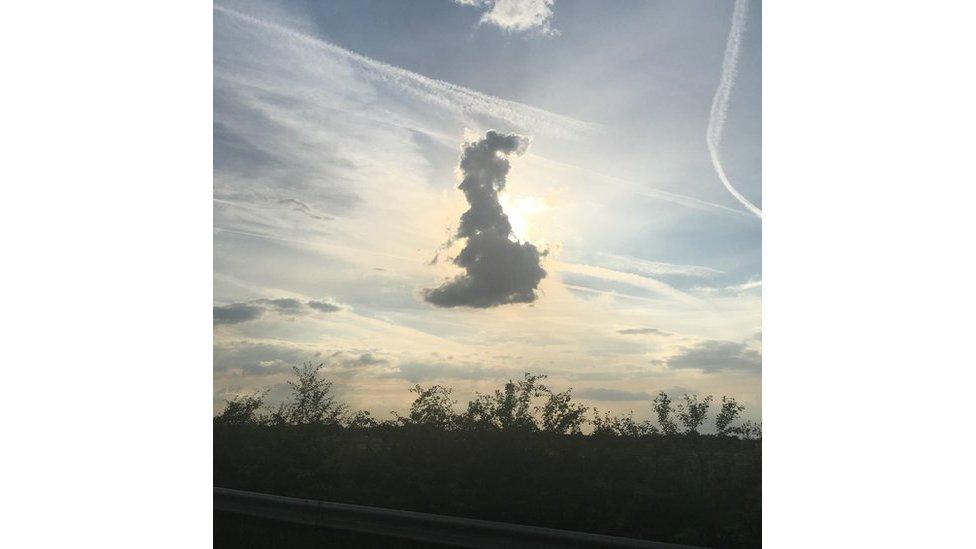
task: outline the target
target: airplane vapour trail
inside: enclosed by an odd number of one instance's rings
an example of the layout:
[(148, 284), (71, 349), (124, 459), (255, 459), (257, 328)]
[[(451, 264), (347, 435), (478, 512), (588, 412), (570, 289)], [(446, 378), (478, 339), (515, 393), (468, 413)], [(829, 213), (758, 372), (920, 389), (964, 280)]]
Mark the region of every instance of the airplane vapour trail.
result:
[(730, 31), (723, 60), (720, 81), (712, 102), (708, 126), (706, 134), (706, 141), (712, 163), (720, 179), (729, 192), (746, 208), (761, 219), (763, 212), (739, 193), (730, 182), (721, 163), (718, 152), (718, 147), (722, 139), (722, 135), (727, 116), (729, 100), (736, 76), (742, 35), (744, 30), (748, 8), (748, 0), (735, 0)]

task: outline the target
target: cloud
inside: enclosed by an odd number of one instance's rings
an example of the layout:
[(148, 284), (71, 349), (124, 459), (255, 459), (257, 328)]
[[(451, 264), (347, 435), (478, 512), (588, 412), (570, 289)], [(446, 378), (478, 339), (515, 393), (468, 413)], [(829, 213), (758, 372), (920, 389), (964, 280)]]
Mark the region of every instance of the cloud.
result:
[(298, 345), (245, 340), (232, 342), (218, 343), (214, 348), (214, 369), (216, 373), (225, 373), (246, 376), (265, 376), (292, 373), (292, 368), (308, 361), (325, 364), (329, 373), (339, 375), (350, 373), (374, 366), (388, 365), (388, 360), (376, 356), (373, 352), (351, 351), (342, 351), (322, 352), (312, 347)]
[(707, 294), (724, 295), (740, 295), (754, 290), (761, 292), (762, 288), (762, 280), (752, 280), (744, 283), (719, 287), (696, 287), (692, 289), (693, 291)]
[(346, 363), (346, 364), (358, 367), (385, 364), (388, 362), (386, 359), (378, 358), (371, 353), (363, 353), (357, 358)]
[(754, 370), (758, 371), (761, 367), (761, 354), (744, 343), (716, 340), (704, 340), (692, 346), (679, 348), (677, 353), (663, 360), (655, 360), (654, 364), (663, 364), (672, 369), (695, 369), (708, 373), (726, 370)]
[(303, 306), (302, 302), (296, 299), (290, 298), (279, 298), (275, 299), (259, 299), (249, 302), (252, 304), (258, 304), (270, 310), (282, 313), (292, 313), (292, 314), (300, 312)]
[(629, 328), (625, 329), (618, 330), (618, 333), (628, 335), (646, 335), (650, 334), (661, 335), (666, 336), (671, 334), (655, 328)]
[(695, 278), (708, 278), (723, 274), (723, 271), (707, 267), (695, 265), (687, 265), (650, 261), (636, 258), (605, 253), (599, 253), (598, 262), (602, 267), (647, 277), (666, 276), (675, 276)]
[(431, 363), (421, 362), (406, 362), (400, 364), (397, 370), (391, 373), (390, 377), (400, 378), (415, 383), (432, 380), (447, 379), (472, 380), (495, 379), (502, 379), (520, 375), (518, 370), (506, 368), (494, 368), (472, 363), (452, 364), (440, 362)]
[(577, 397), (600, 401), (648, 401), (653, 398), (649, 393), (641, 391), (634, 392), (630, 391), (602, 388), (591, 388), (584, 389), (576, 393)]
[(313, 300), (308, 302), (308, 306), (319, 311), (328, 313), (331, 312), (335, 312), (341, 310), (341, 307), (331, 303), (323, 301), (315, 301)]
[(559, 36), (559, 31), (551, 27), (554, 0), (454, 0), (457, 4), (482, 8), (486, 8), (478, 24), (491, 24), (508, 33), (532, 33), (544, 36)]
[(245, 376), (264, 376), (290, 373), (293, 367), (305, 361), (315, 359), (314, 351), (297, 347), (284, 345), (243, 341), (226, 344), (214, 345), (214, 373), (230, 373)]
[(466, 271), (437, 288), (424, 290), (424, 299), (438, 307), (462, 306), (484, 308), (513, 303), (530, 303), (537, 299), (536, 288), (547, 273), (540, 265), (542, 255), (532, 243), (515, 241), (510, 223), (499, 202), (498, 193), (504, 189), (510, 165), (506, 155), (522, 154), (528, 146), (528, 139), (515, 134), (501, 134), (490, 129), (482, 140), (465, 145), (459, 166), (464, 176), (459, 187), (471, 207), (461, 215), (459, 227), (454, 239), (467, 239), (467, 243), (453, 262)]
[[(655, 294), (667, 297), (692, 306), (700, 307), (702, 303), (695, 297), (679, 290), (666, 283), (646, 275), (620, 271), (592, 265), (560, 262), (555, 264), (556, 269), (561, 273), (569, 273), (585, 277), (620, 283), (650, 291)], [(588, 286), (584, 280), (570, 279), (566, 281), (579, 285)]]
[(224, 306), (213, 306), (213, 320), (214, 324), (235, 324), (255, 320), (264, 314), (264, 308), (242, 303), (235, 303)]
[[(426, 77), (367, 57), (285, 26), (215, 4), (214, 12), (279, 33), (288, 39), (306, 47), (309, 54), (324, 54), (345, 61), (361, 70), (364, 77), (379, 84), (395, 87), (400, 92), (417, 97), (426, 102), (465, 115), (475, 114), (486, 116), (526, 129), (530, 128), (554, 135), (577, 136), (596, 130), (598, 126), (531, 106), (498, 98), (450, 83)], [(492, 2), (491, 10), (497, 12), (488, 23), (517, 25), (516, 21), (524, 21), (527, 14), (517, 18), (518, 13), (528, 14), (532, 11), (511, 10), (506, 0), (497, 11), (495, 6), (500, 2)]]
[(281, 298), (271, 299), (264, 298), (243, 302), (233, 303), (221, 306), (213, 306), (213, 321), (215, 325), (236, 324), (256, 320), (262, 317), (267, 312), (289, 315), (298, 315), (308, 313), (308, 308), (327, 313), (339, 311), (341, 307), (325, 301), (317, 301), (313, 300), (306, 303), (294, 298)]
[(316, 214), (308, 204), (293, 198), (278, 199), (278, 204), (287, 206), (291, 206), (292, 210), (300, 212), (316, 220), (332, 220), (333, 218)]

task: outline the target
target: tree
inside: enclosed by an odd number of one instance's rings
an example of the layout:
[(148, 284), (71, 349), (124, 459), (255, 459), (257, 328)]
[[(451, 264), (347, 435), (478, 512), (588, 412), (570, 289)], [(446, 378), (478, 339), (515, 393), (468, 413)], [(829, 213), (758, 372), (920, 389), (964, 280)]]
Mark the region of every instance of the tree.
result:
[(718, 435), (723, 436), (731, 436), (737, 434), (738, 428), (731, 425), (737, 419), (741, 412), (745, 410), (745, 407), (741, 405), (733, 398), (722, 396), (722, 406), (716, 418), (716, 430)]
[(657, 416), (657, 420), (661, 430), (666, 435), (672, 435), (677, 433), (677, 428), (675, 422), (671, 417), (672, 409), (672, 402), (668, 395), (663, 390), (653, 399), (652, 406)]
[(700, 401), (697, 396), (685, 394), (684, 397), (685, 403), (678, 406), (678, 416), (685, 428), (685, 433), (693, 435), (699, 434), (698, 430), (705, 420), (707, 416), (708, 409), (713, 397), (710, 394)]
[(580, 434), (582, 425), (586, 422), (585, 414), (588, 408), (578, 403), (571, 402), (571, 388), (557, 394), (545, 387), (544, 394), (548, 396), (544, 404), (541, 408), (542, 414), (542, 429), (547, 432), (563, 434)]
[(539, 428), (532, 414), (532, 399), (547, 394), (548, 389), (538, 381), (544, 379), (545, 375), (525, 373), (523, 379), (518, 381), (509, 380), (501, 390), (496, 390), (490, 395), (478, 393), (476, 399), (469, 402), (467, 410), (461, 419), (465, 427), (477, 429), (492, 428), (507, 430), (538, 430)]
[(273, 423), (276, 415), (280, 421), (295, 425), (307, 425), (338, 424), (341, 417), (347, 407), (337, 400), (334, 395), (331, 382), (319, 377), (318, 372), (325, 364), (314, 365), (310, 361), (303, 364), (301, 368), (293, 367), (297, 380), (288, 382), (292, 389), (293, 400), (290, 404), (281, 406), (273, 415)]
[(261, 419), (255, 412), (263, 406), (265, 396), (268, 391), (247, 395), (238, 395), (229, 400), (225, 400), (226, 405), (223, 411), (213, 419), (217, 423), (233, 425), (252, 424), (260, 423)]
[(460, 418), (460, 422), (463, 427), (470, 430), (482, 430), (496, 428), (494, 412), (494, 402), (491, 396), (478, 393), (476, 398), (468, 403), (466, 412)]
[(418, 395), (410, 407), (409, 422), (424, 425), (431, 425), (447, 429), (452, 428), (456, 423), (456, 415), (453, 409), (457, 401), (451, 398), (452, 389), (438, 385), (424, 389), (418, 384), (409, 390)]

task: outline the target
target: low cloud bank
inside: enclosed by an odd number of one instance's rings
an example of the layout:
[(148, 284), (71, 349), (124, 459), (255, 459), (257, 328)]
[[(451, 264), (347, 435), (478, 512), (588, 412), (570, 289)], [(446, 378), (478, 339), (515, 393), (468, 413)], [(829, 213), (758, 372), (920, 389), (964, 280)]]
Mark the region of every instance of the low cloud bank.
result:
[(308, 313), (312, 310), (327, 313), (335, 312), (341, 310), (339, 306), (326, 301), (312, 300), (305, 302), (291, 298), (279, 298), (275, 299), (257, 299), (246, 302), (241, 302), (220, 306), (213, 306), (213, 325), (224, 325), (237, 324), (257, 320), (269, 312), (295, 316)]

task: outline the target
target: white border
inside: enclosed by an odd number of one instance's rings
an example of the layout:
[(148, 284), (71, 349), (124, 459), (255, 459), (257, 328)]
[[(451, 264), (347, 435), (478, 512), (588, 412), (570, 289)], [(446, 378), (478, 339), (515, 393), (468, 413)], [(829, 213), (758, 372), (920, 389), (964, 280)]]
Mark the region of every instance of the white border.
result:
[(973, 113), (974, 7), (966, 2), (827, 2), (807, 3), (770, 2), (764, 6), (763, 165), (764, 421), (763, 541), (770, 547), (937, 547), (970, 545), (973, 483), (970, 420), (973, 391), (973, 262)]
[(20, 2), (5, 5), (0, 20), (0, 51), (3, 58), (0, 195), (3, 250), (3, 321), (4, 517), (0, 545), (7, 547), (203, 547), (212, 544), (211, 345), (212, 259), (212, 11), (209, 3), (116, 2)]

